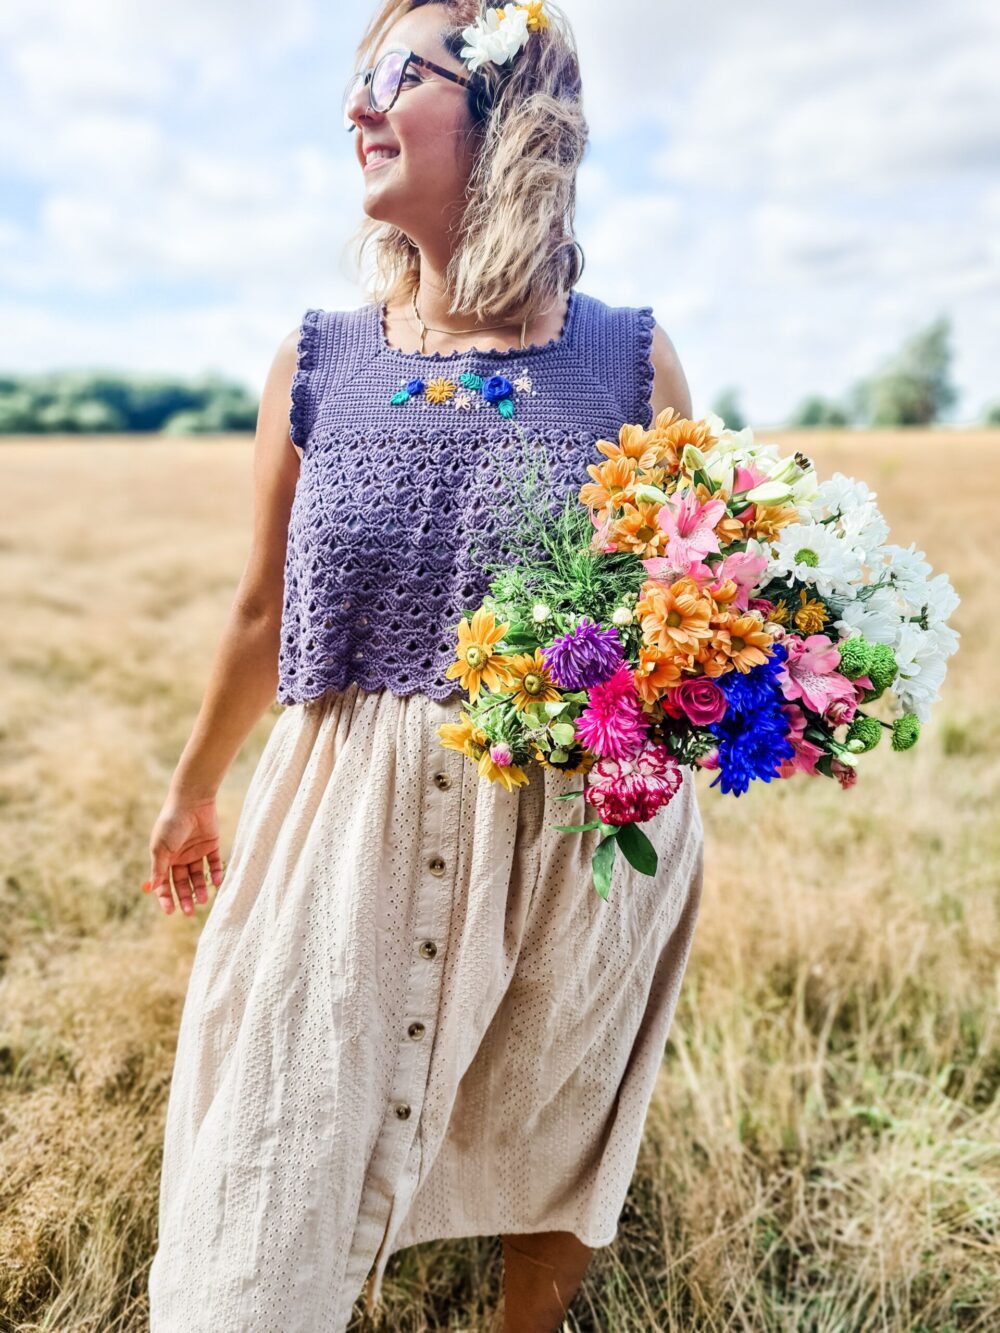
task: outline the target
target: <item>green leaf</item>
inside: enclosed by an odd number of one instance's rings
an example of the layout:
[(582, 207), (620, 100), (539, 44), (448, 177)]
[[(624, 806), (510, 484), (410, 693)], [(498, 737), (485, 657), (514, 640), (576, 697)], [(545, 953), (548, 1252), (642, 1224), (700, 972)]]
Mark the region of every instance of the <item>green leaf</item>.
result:
[(584, 794), (583, 790), (571, 791), (563, 794), (557, 795), (553, 797), (554, 800), (563, 801), (575, 799), (576, 797)]
[(607, 900), (609, 895), (614, 859), (617, 846), (617, 838), (612, 835), (603, 839), (595, 849), (592, 858), (592, 873), (595, 890), (603, 900)]
[(392, 405), (401, 405), (407, 403), (409, 400), (410, 396), (406, 390), (402, 389), (395, 393), (392, 397), (390, 401)]
[(464, 387), (477, 391), (481, 390), (484, 381), (480, 376), (469, 373), (463, 373), (460, 377), (460, 381)]
[(567, 761), (569, 757), (568, 752), (554, 748), (549, 755), (549, 759), (554, 763), (563, 763)]
[(501, 416), (507, 419), (513, 418), (515, 411), (514, 401), (510, 398), (505, 398), (498, 401), (497, 406), (498, 411)]
[(563, 748), (572, 746), (576, 738), (576, 734), (574, 726), (570, 723), (555, 723), (550, 728), (551, 734), (558, 745)]
[(634, 822), (621, 826), (618, 837), (623, 853), (631, 865), (641, 873), (650, 876), (655, 875), (658, 863), (657, 852), (647, 836)]
[(561, 831), (571, 833), (581, 833), (597, 829), (600, 825), (600, 820), (593, 820), (582, 824), (574, 825), (552, 825), (552, 827)]
[(544, 709), (548, 717), (553, 718), (557, 716), (569, 706), (568, 702), (561, 700), (559, 701), (547, 701), (544, 705)]

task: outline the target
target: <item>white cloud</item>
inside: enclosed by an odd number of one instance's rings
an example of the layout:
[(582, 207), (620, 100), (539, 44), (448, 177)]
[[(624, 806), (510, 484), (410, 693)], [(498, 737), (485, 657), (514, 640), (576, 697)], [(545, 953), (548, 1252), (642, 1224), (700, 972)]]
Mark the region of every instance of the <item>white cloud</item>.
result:
[[(1000, 8), (968, 0), (845, 0), (832, 12), (782, 0), (753, 8), (728, 0), (697, 7), (619, 0), (612, 14), (595, 0), (564, 0), (579, 41), (593, 145), (580, 176), (578, 227), (588, 260), (582, 287), (615, 304), (650, 305), (679, 348), (699, 411), (724, 384), (737, 383), (753, 419), (781, 419), (808, 391), (838, 393), (885, 358), (915, 328), (945, 311), (954, 317), (957, 377), (970, 414), (995, 394), (1000, 284)], [(5, 0), (0, 11), (0, 188), (11, 182), (10, 200), (0, 195), (0, 365), (27, 367), (86, 360), (193, 371), (209, 363), (260, 383), (276, 343), (306, 305), (350, 306), (362, 299), (341, 252), (362, 215), (357, 168), (337, 113), (340, 73), (348, 65), (364, 14), (309, 0), (202, 4), (199, 0)]]

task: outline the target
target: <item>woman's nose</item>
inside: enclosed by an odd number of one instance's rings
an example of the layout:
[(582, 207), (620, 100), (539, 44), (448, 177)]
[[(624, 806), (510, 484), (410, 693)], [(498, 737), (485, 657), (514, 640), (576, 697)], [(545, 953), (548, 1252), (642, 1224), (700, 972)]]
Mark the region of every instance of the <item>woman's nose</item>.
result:
[(356, 126), (364, 123), (368, 123), (379, 114), (371, 109), (369, 94), (369, 84), (363, 84), (359, 81), (358, 85), (353, 89), (345, 103), (345, 117)]

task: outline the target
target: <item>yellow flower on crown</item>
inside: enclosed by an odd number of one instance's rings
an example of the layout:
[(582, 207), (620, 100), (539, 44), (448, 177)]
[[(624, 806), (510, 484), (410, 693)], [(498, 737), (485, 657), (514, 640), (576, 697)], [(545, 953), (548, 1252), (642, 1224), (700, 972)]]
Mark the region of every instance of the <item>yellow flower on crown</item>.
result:
[(537, 31), (547, 29), (550, 25), (550, 21), (544, 10), (544, 0), (527, 0), (529, 2), (516, 6), (527, 13), (527, 23), (529, 31)]

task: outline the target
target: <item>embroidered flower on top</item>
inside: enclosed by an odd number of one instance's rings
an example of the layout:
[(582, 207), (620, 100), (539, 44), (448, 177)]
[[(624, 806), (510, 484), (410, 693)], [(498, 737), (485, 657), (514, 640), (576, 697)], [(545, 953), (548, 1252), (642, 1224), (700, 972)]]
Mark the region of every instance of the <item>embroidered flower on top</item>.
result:
[(473, 73), (486, 63), (503, 64), (513, 59), (527, 43), (531, 33), (541, 31), (549, 27), (550, 20), (544, 9), (544, 0), (529, 0), (523, 4), (510, 4), (490, 9), (472, 25), (464, 29), (462, 35), (466, 42), (460, 56)]
[(469, 373), (462, 374), (457, 381), (446, 377), (437, 378), (426, 382), (418, 378), (403, 381), (390, 398), (391, 405), (403, 406), (415, 401), (419, 407), (446, 406), (458, 411), (479, 410), (492, 407), (506, 420), (515, 417), (515, 396), (538, 396), (530, 376), (524, 369), (515, 372), (513, 380), (499, 374), (485, 377)]

